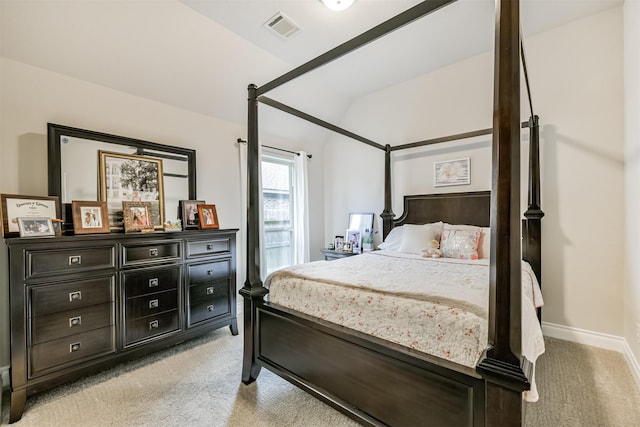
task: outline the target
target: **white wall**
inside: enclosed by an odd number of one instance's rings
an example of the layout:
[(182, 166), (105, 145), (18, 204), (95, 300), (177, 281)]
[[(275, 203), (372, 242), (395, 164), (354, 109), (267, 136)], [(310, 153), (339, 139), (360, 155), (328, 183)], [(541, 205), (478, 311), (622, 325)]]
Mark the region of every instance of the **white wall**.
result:
[(628, 272), (624, 294), (625, 308), (625, 336), (635, 356), (636, 360), (640, 360), (640, 328), (636, 325), (640, 324), (640, 265), (637, 261), (640, 257), (640, 223), (637, 216), (640, 211), (640, 196), (638, 192), (640, 177), (640, 123), (638, 119), (640, 115), (640, 28), (638, 24), (640, 20), (640, 1), (626, 1), (624, 5), (624, 110), (625, 124), (624, 128), (625, 148), (625, 170), (627, 245), (626, 263)]
[[(545, 321), (619, 336), (623, 334), (623, 266), (624, 254), (622, 96), (622, 10), (618, 7), (528, 38), (525, 44), (535, 110), (541, 121), (542, 208), (546, 213), (543, 223), (543, 291), (546, 303), (542, 313)], [(343, 124), (346, 129), (364, 128), (380, 142), (396, 144), (491, 127), (493, 54), (487, 53), (460, 62), (430, 74), (361, 99), (352, 106)], [(490, 144), (487, 138), (478, 138), (460, 147), (450, 143), (397, 154), (394, 158), (393, 210), (398, 215), (402, 214), (401, 195), (408, 194), (483, 190), (490, 189)], [(359, 208), (359, 203), (379, 214), (383, 206), (383, 153), (357, 143), (334, 138), (326, 147), (326, 166), (339, 165), (337, 174), (327, 177), (326, 240), (342, 228), (348, 211)], [(472, 185), (445, 188), (433, 186), (433, 161), (471, 156)], [(522, 119), (527, 120), (529, 113), (523, 88)], [(347, 158), (360, 160), (355, 168), (348, 169)], [(370, 170), (362, 166), (376, 164)], [(527, 201), (523, 192), (523, 209)], [(523, 157), (528, 153), (524, 143)]]
[[(47, 123), (49, 122), (152, 141), (165, 144), (197, 149), (197, 197), (216, 204), (221, 228), (242, 228), (238, 238), (239, 245), (238, 288), (243, 285), (245, 268), (243, 263), (245, 239), (243, 231), (240, 185), (239, 150), (235, 143), (238, 137), (246, 138), (246, 123), (236, 124), (180, 109), (99, 86), (4, 58), (0, 58), (0, 156), (2, 163), (0, 170), (0, 193), (11, 193), (27, 195), (47, 195)], [(262, 134), (262, 143), (295, 150), (303, 149), (315, 155), (309, 166), (309, 179), (313, 197), (310, 201), (311, 223), (322, 224), (322, 202), (323, 157), (321, 148), (312, 141), (297, 143)], [(0, 367), (8, 365), (9, 344), (8, 297), (6, 247), (1, 244), (0, 268)], [(311, 233), (311, 248), (321, 248), (324, 234), (322, 227), (315, 227)]]

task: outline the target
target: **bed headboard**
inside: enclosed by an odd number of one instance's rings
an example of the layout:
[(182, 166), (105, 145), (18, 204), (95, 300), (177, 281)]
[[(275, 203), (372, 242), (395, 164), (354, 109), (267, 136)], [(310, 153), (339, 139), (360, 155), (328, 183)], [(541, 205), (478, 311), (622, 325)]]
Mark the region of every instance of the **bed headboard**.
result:
[[(404, 212), (398, 219), (394, 219), (392, 223), (393, 227), (405, 224), (421, 224), (441, 221), (453, 224), (465, 224), (486, 227), (490, 226), (490, 205), (491, 191), (480, 191), (478, 192), (451, 193), (420, 195), (410, 195), (404, 196)], [(384, 230), (385, 237), (390, 230)]]

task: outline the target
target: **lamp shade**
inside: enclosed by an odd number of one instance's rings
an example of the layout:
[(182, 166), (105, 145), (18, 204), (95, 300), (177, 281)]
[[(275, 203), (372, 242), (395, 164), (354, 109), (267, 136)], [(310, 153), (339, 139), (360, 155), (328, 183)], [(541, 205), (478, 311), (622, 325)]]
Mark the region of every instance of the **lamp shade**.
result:
[(332, 10), (337, 11), (345, 10), (353, 4), (355, 0), (321, 0), (326, 7)]

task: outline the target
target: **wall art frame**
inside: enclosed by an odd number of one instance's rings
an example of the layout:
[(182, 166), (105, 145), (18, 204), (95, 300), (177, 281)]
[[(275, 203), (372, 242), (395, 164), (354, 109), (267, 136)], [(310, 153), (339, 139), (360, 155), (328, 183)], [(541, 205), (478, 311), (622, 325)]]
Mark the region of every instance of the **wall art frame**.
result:
[(434, 186), (436, 187), (460, 185), (466, 185), (471, 183), (470, 178), (470, 158), (464, 158), (442, 161), (434, 162)]

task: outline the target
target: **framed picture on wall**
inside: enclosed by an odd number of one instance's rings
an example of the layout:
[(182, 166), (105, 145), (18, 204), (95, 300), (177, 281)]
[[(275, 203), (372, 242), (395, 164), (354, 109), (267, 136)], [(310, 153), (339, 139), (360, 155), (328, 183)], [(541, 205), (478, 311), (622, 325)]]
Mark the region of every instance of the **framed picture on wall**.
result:
[(443, 186), (461, 185), (470, 184), (470, 158), (461, 158), (463, 159), (448, 160), (446, 161), (434, 162), (434, 186), (438, 187)]

